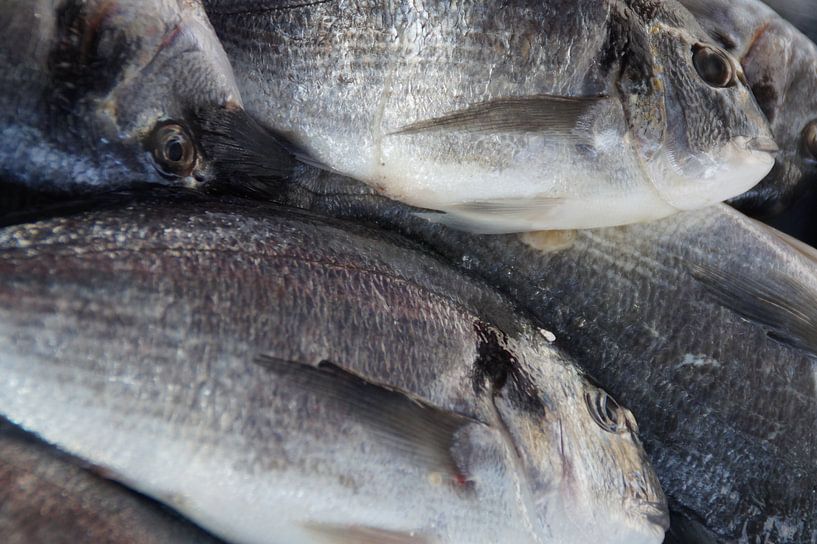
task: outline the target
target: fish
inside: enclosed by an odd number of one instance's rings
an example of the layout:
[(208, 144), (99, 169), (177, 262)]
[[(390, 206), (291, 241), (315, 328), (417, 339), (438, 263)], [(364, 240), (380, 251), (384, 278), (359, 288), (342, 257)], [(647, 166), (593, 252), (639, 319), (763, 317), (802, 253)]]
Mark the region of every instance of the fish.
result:
[(660, 543), (667, 527), (666, 502), (638, 437), (636, 419), (549, 342), (548, 337), (486, 285), (445, 266), (421, 246), (398, 235), (259, 201), (155, 190), (96, 208), (0, 229), (0, 414), (22, 429), (106, 472), (111, 478), (170, 507), (226, 541), (241, 543), (358, 542), (561, 542)]
[(683, 213), (648, 224), (603, 229), (484, 237), (423, 220), (413, 208), (386, 198), (367, 186), (336, 175), (316, 172), (280, 202), (327, 216), (378, 227), (413, 239), (463, 273), (486, 282), (513, 301), (593, 378), (637, 415), (641, 438), (670, 505), (673, 542), (801, 544), (817, 542), (817, 391), (817, 260), (814, 249), (746, 216), (724, 204)]
[(817, 14), (814, 13), (813, 4), (807, 0), (765, 0), (765, 3), (787, 20), (793, 24), (813, 41), (817, 42)]
[[(4, 75), (0, 82), (0, 178), (8, 211), (23, 209), (32, 192), (53, 193), (56, 202), (70, 194), (111, 189), (140, 184), (203, 187), (217, 177), (220, 168), (227, 167), (235, 174), (237, 157), (208, 155), (209, 135), (200, 126), (217, 112), (240, 126), (246, 116), (231, 66), (198, 0), (3, 0), (0, 4), (0, 67)], [(287, 154), (265, 164), (270, 176), (278, 166), (287, 164)]]
[(93, 469), (5, 422), (0, 423), (0, 529), (5, 544), (72, 544), (78, 542), (91, 542), (103, 544), (133, 544), (180, 543), (217, 544), (221, 542), (158, 505), (94, 473)]
[(515, 1), (501, 3), (433, 1), (422, 2), (370, 0), (303, 2), (268, 0), (204, 0), (204, 6), (232, 64), (248, 113), (294, 148), (293, 154), (313, 165), (366, 182), (387, 196), (416, 207), (441, 212), (426, 217), (479, 233), (588, 228), (646, 221), (719, 202), (748, 190), (772, 169), (776, 146), (766, 120), (746, 84), (740, 64), (709, 37), (689, 13), (674, 1)]
[(809, 39), (760, 0), (721, 1), (682, 0), (683, 4), (693, 13), (718, 44), (740, 61), (746, 77), (762, 111), (769, 120), (774, 138), (780, 149), (776, 156), (776, 162), (768, 176), (750, 190), (730, 200), (730, 203), (746, 213), (764, 218), (775, 216), (789, 208), (817, 183), (817, 97), (814, 91), (817, 86), (817, 46)]

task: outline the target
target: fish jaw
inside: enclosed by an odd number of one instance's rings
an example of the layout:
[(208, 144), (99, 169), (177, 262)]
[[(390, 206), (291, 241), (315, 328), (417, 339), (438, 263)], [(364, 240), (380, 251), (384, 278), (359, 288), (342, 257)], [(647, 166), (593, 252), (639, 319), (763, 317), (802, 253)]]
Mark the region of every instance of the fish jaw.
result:
[(716, 204), (738, 195), (752, 188), (770, 172), (775, 163), (775, 157), (772, 150), (776, 150), (776, 146), (771, 138), (761, 137), (751, 139), (738, 137), (710, 153), (690, 157), (685, 160), (678, 160), (669, 147), (665, 147), (645, 167), (656, 191), (664, 202), (678, 211), (694, 210)]
[(659, 544), (668, 526), (668, 512), (666, 498), (637, 435), (638, 425), (630, 411), (613, 403), (617, 424), (615, 428), (603, 428), (592, 408), (598, 400), (611, 398), (606, 392), (583, 379), (571, 381), (576, 387), (566, 387), (543, 398), (529, 399), (525, 402), (511, 401), (523, 396), (522, 391), (538, 389), (530, 384), (564, 381), (549, 373), (555, 371), (579, 377), (569, 365), (560, 365), (547, 372), (537, 360), (537, 352), (518, 344), (513, 351), (526, 361), (530, 372), (507, 383), (493, 398), (497, 422), (494, 426), (501, 428), (517, 454), (512, 465), (526, 485), (520, 493), (521, 503), (530, 516), (532, 526), (547, 537), (547, 542), (607, 542), (617, 544)]
[(782, 149), (777, 156), (777, 167), (749, 195), (745, 195), (738, 202), (738, 207), (744, 211), (759, 208), (760, 212), (771, 215), (788, 207), (817, 179), (817, 158), (805, 143), (805, 135), (808, 126), (817, 120), (817, 97), (814, 92), (817, 81), (817, 46), (782, 19), (773, 19), (757, 34), (741, 60), (748, 79), (752, 83), (759, 105), (769, 119), (775, 139)]
[(806, 146), (802, 145), (804, 128), (817, 117), (817, 99), (812, 91), (817, 83), (817, 47), (805, 36), (760, 0), (743, 0), (739, 2), (683, 0), (683, 4), (696, 16), (706, 30), (739, 59), (758, 105), (769, 121), (774, 138), (781, 150), (776, 156), (776, 164), (768, 176), (751, 190), (732, 199), (730, 203), (746, 213), (757, 215), (773, 216), (785, 209), (817, 178), (817, 164)]

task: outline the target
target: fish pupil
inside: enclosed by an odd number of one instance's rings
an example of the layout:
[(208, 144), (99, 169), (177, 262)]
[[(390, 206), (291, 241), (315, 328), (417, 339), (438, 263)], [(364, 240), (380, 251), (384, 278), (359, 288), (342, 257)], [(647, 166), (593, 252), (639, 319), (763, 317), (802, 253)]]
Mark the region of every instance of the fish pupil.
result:
[(166, 149), (166, 154), (169, 160), (173, 162), (177, 162), (181, 161), (184, 156), (184, 148), (182, 143), (176, 138), (168, 142)]
[(734, 84), (734, 71), (731, 63), (726, 54), (714, 48), (707, 46), (697, 46), (693, 48), (693, 64), (700, 77), (708, 84), (712, 86), (721, 88), (730, 86)]

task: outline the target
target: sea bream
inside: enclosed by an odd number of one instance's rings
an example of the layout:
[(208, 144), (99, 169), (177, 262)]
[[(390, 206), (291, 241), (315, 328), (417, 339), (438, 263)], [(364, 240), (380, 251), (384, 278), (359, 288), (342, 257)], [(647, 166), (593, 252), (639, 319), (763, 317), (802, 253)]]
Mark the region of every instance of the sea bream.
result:
[(774, 168), (766, 178), (749, 191), (732, 199), (731, 203), (750, 214), (773, 215), (787, 208), (808, 189), (817, 183), (817, 46), (788, 22), (759, 0), (682, 0), (683, 4), (696, 16), (702, 25), (723, 48), (740, 60), (747, 80), (762, 110), (770, 122), (775, 141), (780, 148)]
[(74, 544), (82, 542), (100, 544), (217, 544), (221, 542), (156, 503), (94, 473), (93, 467), (88, 466), (0, 420), (0, 532), (4, 544)]
[(721, 201), (748, 190), (771, 170), (775, 145), (765, 119), (747, 87), (740, 64), (709, 37), (689, 13), (674, 1), (516, 0), (499, 4), (479, 1), (336, 0), (325, 2), (298, 2), (275, 0), (204, 0), (205, 8), (230, 58), (248, 112), (294, 144), (296, 153), (329, 169), (364, 181), (386, 195), (414, 206), (447, 212), (429, 216), (473, 231), (496, 232), (597, 227), (645, 221)]
[(533, 326), (493, 290), (451, 269), (407, 240), (350, 224), (258, 203), (175, 198), (159, 193), (126, 205), (1, 230), (0, 244), (0, 412), (22, 428), (95, 465), (122, 482), (169, 505), (226, 540), (239, 543), (360, 542), (660, 543), (667, 525), (665, 499), (639, 441), (635, 419), (550, 344), (548, 333)]
[(644, 443), (676, 517), (670, 529), (680, 539), (673, 542), (810, 544), (817, 541), (817, 343), (817, 259), (814, 250), (723, 205), (680, 214), (650, 224), (566, 233), (528, 233), (510, 236), (478, 236), (421, 220), (413, 209), (382, 197), (361, 183), (354, 185), (349, 179), (325, 174), (287, 186), (290, 192), (285, 203), (358, 222), (368, 222), (415, 239), (469, 275), (486, 281), (507, 295), (584, 368), (637, 415)]
[(763, 0), (783, 17), (794, 25), (811, 39), (817, 43), (817, 14), (814, 9), (814, 3), (810, 0)]
[[(214, 157), (204, 153), (207, 136), (198, 126), (215, 112), (227, 112), (236, 124), (245, 115), (230, 64), (198, 0), (0, 0), (0, 157), (0, 178), (4, 200), (14, 199), (5, 193), (30, 190), (73, 191), (106, 189), (136, 182), (192, 186), (200, 186), (216, 177), (220, 165), (235, 162), (236, 156)], [(286, 164), (289, 156), (283, 153), (274, 164)]]

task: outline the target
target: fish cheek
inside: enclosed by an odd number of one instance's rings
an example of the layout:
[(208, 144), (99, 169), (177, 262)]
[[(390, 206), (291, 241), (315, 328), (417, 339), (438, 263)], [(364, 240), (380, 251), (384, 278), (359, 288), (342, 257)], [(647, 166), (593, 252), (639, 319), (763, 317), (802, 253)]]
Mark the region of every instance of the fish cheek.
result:
[[(743, 88), (748, 95), (748, 90), (739, 83), (727, 88), (718, 88), (712, 86), (702, 79), (692, 63), (696, 45), (677, 36), (663, 36), (661, 49), (668, 52), (668, 60), (665, 65), (665, 104), (667, 112), (667, 143), (674, 157), (700, 157), (728, 142), (730, 138), (729, 129), (737, 129), (744, 119), (736, 114), (738, 107), (737, 103), (730, 103), (740, 98), (736, 94)], [(689, 167), (694, 169), (685, 173), (688, 177), (695, 178), (698, 173), (694, 161), (690, 161)], [(684, 168), (679, 162), (678, 167)]]
[(666, 111), (663, 85), (651, 72), (628, 61), (624, 66), (617, 84), (628, 130), (634, 141), (638, 154), (646, 161), (651, 160), (659, 150), (664, 139), (664, 134), (666, 126)]

